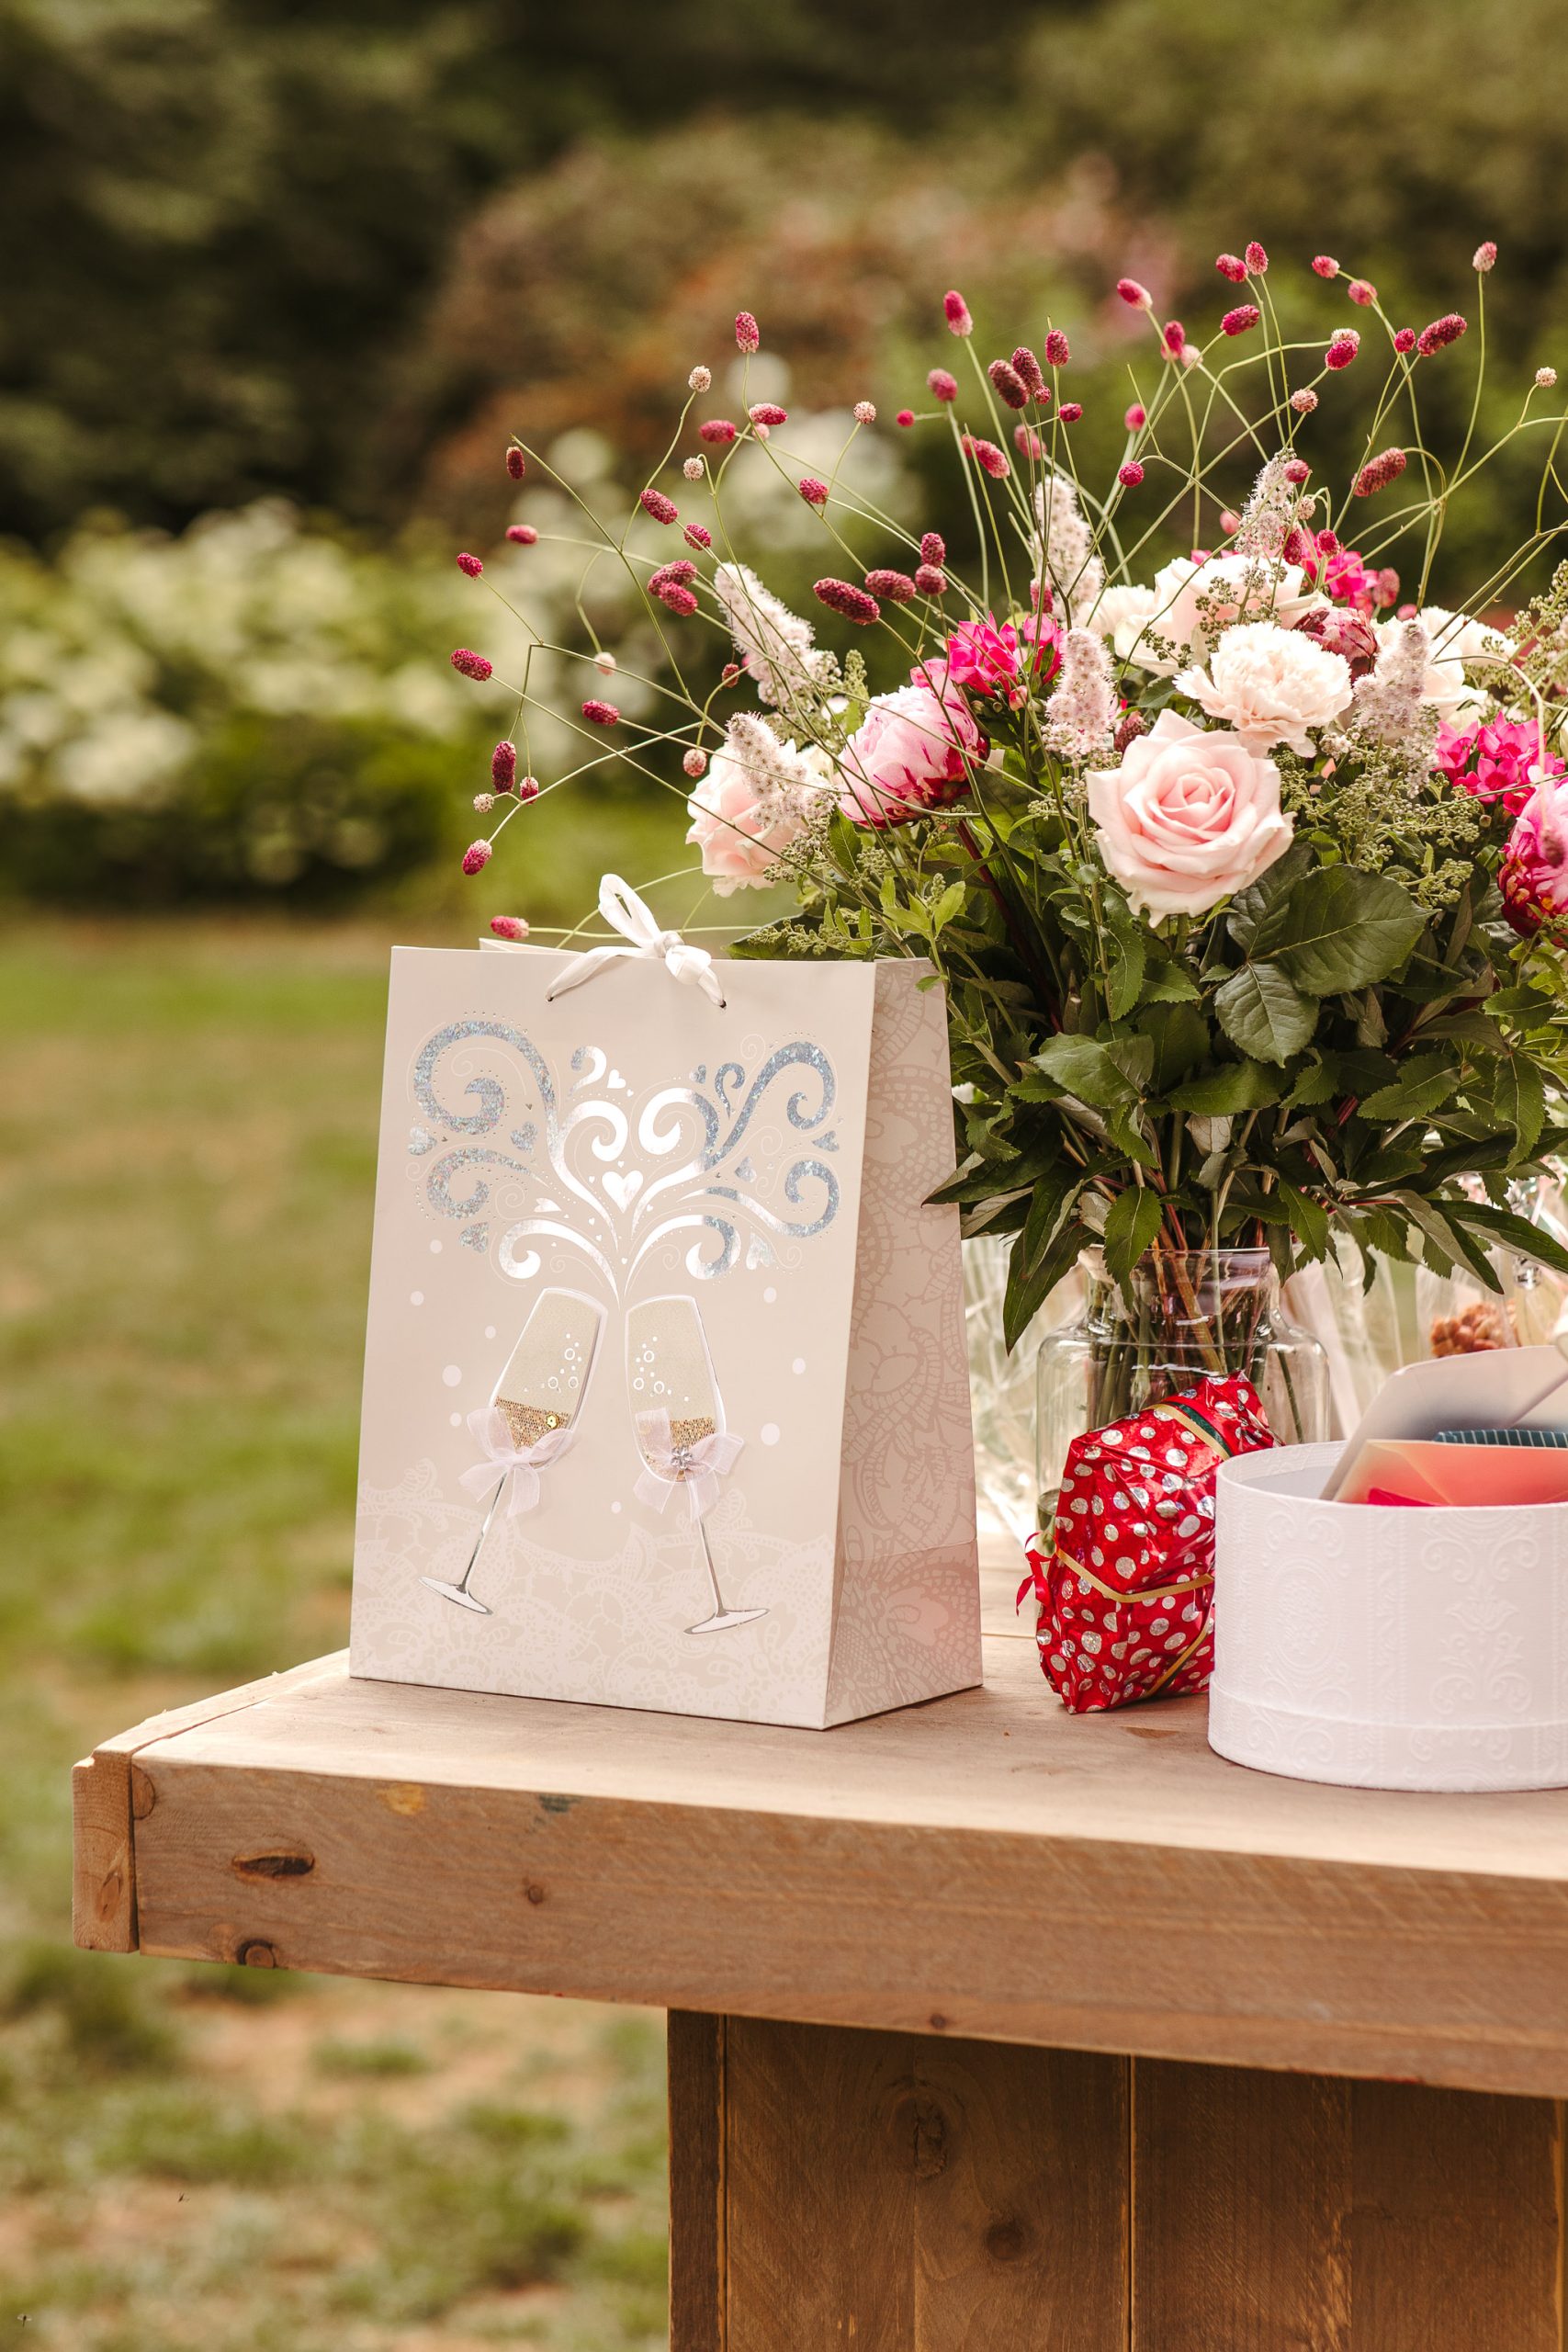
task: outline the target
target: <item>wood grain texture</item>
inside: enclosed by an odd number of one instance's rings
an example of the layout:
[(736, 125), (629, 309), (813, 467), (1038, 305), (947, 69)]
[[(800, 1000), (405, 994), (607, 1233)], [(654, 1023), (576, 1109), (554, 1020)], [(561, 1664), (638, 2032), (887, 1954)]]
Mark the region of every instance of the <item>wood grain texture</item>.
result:
[(1136, 2062), (1133, 2087), (1133, 2352), (1350, 2352), (1350, 2275), (1345, 2233), (1351, 2195), (1349, 2084), (1319, 2075), (1278, 2075), (1249, 2070)]
[(1561, 2300), (1562, 2109), (1556, 2101), (1479, 2096), (1403, 2085), (1361, 2083), (1350, 2086), (1353, 2146), (1353, 2202), (1349, 2233), (1355, 2352), (1560, 2352), (1563, 2340)]
[[(1206, 1749), (1201, 1700), (1088, 1720), (1066, 1717), (1044, 1692), (1026, 1645), (991, 1644), (987, 1689), (824, 1735), (355, 1681), (336, 1668), (276, 1685), (135, 1749), (151, 1809), (134, 1826), (139, 1935), (146, 1951), (425, 1981), (491, 1985), (728, 2013), (1552, 2095), (1568, 2095), (1568, 1794), (1429, 1798), (1319, 1789), (1223, 1764)], [(115, 1816), (84, 1848), (84, 1877), (101, 1886)]]
[[(705, 2306), (725, 2315), (718, 2337), (671, 2335), (675, 2352), (782, 2352), (837, 2345), (862, 2352), (1562, 2352), (1562, 2113), (1554, 2102), (1303, 2076), (729, 2018), (722, 2090), (726, 2259)], [(671, 2159), (678, 2175), (694, 2152), (677, 2136)]]
[(347, 1673), (345, 1651), (156, 1715), (102, 1744), (73, 1769), (73, 1939), (81, 1948), (124, 1953), (138, 1949), (134, 1863), (134, 1808), (151, 1809), (151, 1785), (138, 1785), (133, 1758), (145, 1747), (226, 1713), (244, 1713), (315, 1680)]
[(726, 2067), (728, 2352), (784, 2352), (796, 2346), (850, 2346), (866, 2352), (1100, 2352), (1125, 2340), (1125, 2065), (1114, 2058), (731, 2018)]
[(670, 2147), (670, 2352), (726, 2352), (725, 2126), (727, 2021), (723, 2017), (671, 2010), (667, 2028)]

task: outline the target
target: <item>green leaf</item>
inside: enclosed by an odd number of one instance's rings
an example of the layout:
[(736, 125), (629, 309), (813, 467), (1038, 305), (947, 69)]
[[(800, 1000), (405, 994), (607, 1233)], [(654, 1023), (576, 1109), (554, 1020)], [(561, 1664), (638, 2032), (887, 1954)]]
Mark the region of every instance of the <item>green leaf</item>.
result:
[(1523, 1056), (1514, 1054), (1500, 1061), (1496, 1069), (1492, 1097), (1498, 1117), (1512, 1128), (1517, 1139), (1517, 1158), (1528, 1158), (1533, 1153), (1544, 1125), (1546, 1108), (1545, 1087), (1540, 1069)]
[(1141, 992), (1143, 1001), (1146, 1003), (1197, 1000), (1201, 995), (1197, 981), (1184, 966), (1172, 960), (1149, 961), (1146, 967)]
[(1107, 1272), (1118, 1283), (1125, 1283), (1137, 1261), (1145, 1254), (1163, 1227), (1163, 1206), (1159, 1195), (1147, 1188), (1133, 1186), (1119, 1193), (1110, 1207), (1102, 1239)]
[(967, 894), (964, 884), (958, 879), (948, 886), (931, 908), (931, 923), (933, 935), (943, 928), (964, 910)]
[[(1033, 1059), (1033, 1066), (1055, 1082), (1058, 1091), (1069, 1093), (1091, 1107), (1102, 1109), (1136, 1102), (1142, 1091), (1126, 1067), (1129, 1057), (1124, 1051), (1118, 1055), (1093, 1038), (1063, 1033), (1049, 1039)], [(1153, 1046), (1145, 1040), (1126, 1040), (1121, 1045), (1143, 1046), (1144, 1076), (1153, 1065)]]
[(1258, 928), (1271, 905), (1312, 867), (1314, 854), (1309, 844), (1300, 839), (1293, 841), (1258, 879), (1234, 898), (1226, 918), (1226, 926), (1233, 939), (1245, 948), (1250, 947)]
[(1211, 1053), (1208, 1024), (1196, 1006), (1187, 1001), (1152, 1006), (1140, 1014), (1137, 1025), (1141, 1036), (1151, 1040), (1154, 1051), (1147, 1081), (1153, 1093), (1164, 1095)]
[(1116, 907), (1108, 916), (1109, 956), (1106, 981), (1106, 1005), (1111, 1020), (1123, 1019), (1138, 1001), (1147, 958), (1147, 933), (1132, 915)]
[(1026, 1273), (1021, 1263), (1020, 1244), (1016, 1242), (1010, 1261), (1009, 1276), (1003, 1302), (1003, 1329), (1005, 1348), (1011, 1353), (1053, 1288), (1072, 1268), (1088, 1238), (1076, 1219), (1069, 1218), (1037, 1264)]
[(1166, 1097), (1172, 1109), (1209, 1116), (1224, 1116), (1272, 1105), (1280, 1100), (1284, 1085), (1283, 1076), (1251, 1059), (1218, 1066), (1179, 1086)]
[(1214, 1000), (1215, 1013), (1227, 1036), (1245, 1053), (1257, 1059), (1281, 1064), (1309, 1043), (1318, 1023), (1316, 1002), (1297, 989), (1284, 973), (1272, 965), (1262, 963), (1244, 967), (1219, 988)]
[(1516, 1214), (1491, 1204), (1466, 1202), (1444, 1204), (1450, 1216), (1502, 1242), (1517, 1254), (1539, 1261), (1560, 1273), (1568, 1275), (1568, 1250), (1544, 1229)]
[(1291, 1184), (1281, 1182), (1277, 1188), (1278, 1197), (1287, 1213), (1288, 1223), (1312, 1259), (1324, 1259), (1328, 1253), (1330, 1224), (1327, 1212), (1320, 1203)]
[(1397, 1122), (1427, 1117), (1450, 1099), (1461, 1085), (1461, 1071), (1455, 1057), (1438, 1052), (1410, 1057), (1394, 1080), (1377, 1089), (1359, 1101), (1357, 1115), (1365, 1120)]
[(1426, 926), (1426, 916), (1399, 884), (1388, 876), (1339, 866), (1316, 869), (1300, 879), (1271, 906), (1259, 924), (1253, 945), (1258, 958), (1274, 958), (1297, 988), (1317, 997), (1354, 990), (1385, 979), (1407, 958)]

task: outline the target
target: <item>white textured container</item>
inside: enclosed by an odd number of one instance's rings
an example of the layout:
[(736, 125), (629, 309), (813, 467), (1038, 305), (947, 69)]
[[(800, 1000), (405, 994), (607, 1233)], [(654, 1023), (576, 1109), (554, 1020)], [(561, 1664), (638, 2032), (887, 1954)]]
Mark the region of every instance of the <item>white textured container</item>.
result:
[(1426, 1791), (1502, 1791), (1568, 1785), (1568, 1504), (1475, 1509), (1405, 1508), (1323, 1502), (1319, 1493), (1338, 1449), (1322, 1445), (1275, 1450), (1224, 1462), (1216, 1478), (1215, 1665), (1210, 1694), (1209, 1744), (1227, 1759), (1278, 1774), (1346, 1785)]

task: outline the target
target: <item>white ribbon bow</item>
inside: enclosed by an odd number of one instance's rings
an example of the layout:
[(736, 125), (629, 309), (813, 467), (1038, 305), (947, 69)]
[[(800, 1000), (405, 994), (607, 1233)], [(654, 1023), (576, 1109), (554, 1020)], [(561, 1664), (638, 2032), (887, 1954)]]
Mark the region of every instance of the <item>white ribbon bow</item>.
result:
[(617, 958), (633, 957), (661, 961), (676, 980), (697, 986), (721, 1010), (726, 1001), (709, 952), (686, 943), (677, 931), (661, 931), (647, 903), (621, 876), (607, 874), (601, 880), (598, 901), (600, 916), (629, 944), (597, 947), (581, 954), (546, 992), (547, 1001), (583, 983)]
[(705, 1517), (719, 1498), (718, 1480), (732, 1469), (745, 1441), (729, 1433), (716, 1431), (691, 1444), (675, 1445), (668, 1411), (662, 1408), (637, 1416), (638, 1439), (646, 1455), (653, 1456), (635, 1483), (636, 1498), (662, 1512), (675, 1491), (684, 1488), (690, 1521), (694, 1524)]
[(511, 1518), (536, 1508), (541, 1492), (540, 1470), (561, 1453), (576, 1433), (569, 1424), (550, 1431), (534, 1445), (519, 1449), (500, 1408), (492, 1406), (468, 1414), (467, 1426), (488, 1457), (461, 1473), (458, 1483), (477, 1498), (499, 1479), (513, 1481), (505, 1516)]

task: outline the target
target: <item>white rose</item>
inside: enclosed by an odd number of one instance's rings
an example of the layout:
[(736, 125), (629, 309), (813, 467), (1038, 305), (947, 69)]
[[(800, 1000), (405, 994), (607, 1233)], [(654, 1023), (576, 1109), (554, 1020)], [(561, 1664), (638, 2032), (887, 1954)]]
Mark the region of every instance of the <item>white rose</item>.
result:
[(1143, 666), (1152, 666), (1154, 658), (1148, 644), (1137, 642), (1156, 609), (1158, 600), (1153, 588), (1126, 585), (1110, 587), (1102, 593), (1086, 624), (1099, 635), (1110, 639), (1117, 657), (1123, 662), (1134, 658)]
[[(1427, 637), (1431, 653), (1422, 686), (1421, 701), (1436, 709), (1442, 719), (1450, 723), (1479, 717), (1488, 706), (1492, 687), (1504, 682), (1495, 658), (1483, 663), (1481, 657), (1510, 658), (1517, 649), (1506, 635), (1472, 617), (1438, 606), (1422, 606), (1416, 616)], [(1376, 625), (1380, 647), (1404, 624), (1391, 619)], [(1472, 685), (1463, 674), (1465, 662), (1477, 661), (1479, 684)]]
[(1207, 667), (1184, 669), (1175, 680), (1179, 689), (1198, 702), (1209, 716), (1231, 726), (1254, 752), (1264, 752), (1283, 742), (1303, 757), (1312, 757), (1315, 748), (1309, 730), (1327, 726), (1349, 706), (1352, 695), (1351, 673), (1346, 660), (1295, 631), (1267, 621), (1235, 626), (1221, 637)]
[[(1325, 605), (1329, 600), (1308, 587), (1301, 567), (1258, 557), (1222, 554), (1200, 562), (1189, 558), (1175, 558), (1156, 574), (1153, 630), (1182, 651), (1206, 652), (1208, 637), (1243, 615), (1249, 620), (1273, 619), (1287, 627), (1311, 610)], [(1145, 666), (1169, 674), (1179, 665), (1139, 656)]]

